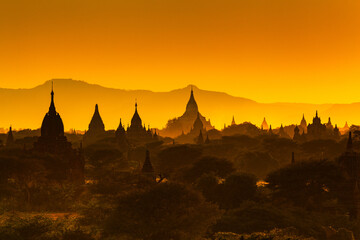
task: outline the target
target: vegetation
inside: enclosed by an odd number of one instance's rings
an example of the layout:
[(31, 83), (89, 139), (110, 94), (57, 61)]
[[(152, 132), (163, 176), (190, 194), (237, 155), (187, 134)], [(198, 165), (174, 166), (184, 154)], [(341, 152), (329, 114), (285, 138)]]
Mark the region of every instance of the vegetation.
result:
[[(300, 144), (288, 139), (258, 135), (254, 137), (239, 135), (225, 137), (217, 142), (201, 145), (172, 145), (160, 144), (146, 147), (150, 150), (151, 160), (155, 173), (151, 176), (141, 173), (141, 167), (145, 158), (145, 147), (133, 148), (126, 152), (111, 141), (103, 141), (89, 146), (84, 150), (86, 162), (85, 168), (86, 185), (75, 185), (67, 181), (62, 166), (66, 163), (56, 156), (49, 154), (39, 155), (27, 150), (0, 149), (0, 239), (92, 239), (157, 240), (166, 239), (181, 240), (185, 239), (220, 240), (263, 240), (267, 239), (280, 240), (296, 239), (301, 240), (360, 239), (360, 222), (349, 218), (349, 197), (353, 192), (353, 187), (337, 160), (345, 148), (345, 141), (319, 140)], [(291, 163), (291, 152), (295, 152), (295, 162)]]

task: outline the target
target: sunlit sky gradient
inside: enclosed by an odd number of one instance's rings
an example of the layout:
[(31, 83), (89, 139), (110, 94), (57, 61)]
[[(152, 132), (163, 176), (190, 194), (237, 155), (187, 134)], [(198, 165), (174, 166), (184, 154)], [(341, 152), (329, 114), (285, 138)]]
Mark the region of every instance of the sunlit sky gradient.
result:
[(129, 89), (147, 89), (157, 91), (165, 91), (186, 86), (191, 83), (203, 89), (223, 91), (236, 96), (246, 97), (261, 102), (275, 102), (279, 101), (317, 103), (339, 103), (360, 102), (360, 95), (357, 90), (360, 86), (360, 1), (356, 0), (164, 0), (81, 0), (32, 0), (0, 1), (0, 87), (13, 88), (27, 88), (36, 86), (51, 78), (73, 78), (110, 87)]

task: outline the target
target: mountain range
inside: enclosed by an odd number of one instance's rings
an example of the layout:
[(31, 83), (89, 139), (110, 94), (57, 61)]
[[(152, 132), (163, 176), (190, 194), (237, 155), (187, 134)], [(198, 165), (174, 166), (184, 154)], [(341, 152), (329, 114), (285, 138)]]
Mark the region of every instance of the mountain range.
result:
[(265, 116), (268, 124), (272, 124), (273, 128), (279, 127), (280, 125), (299, 124), (303, 114), (309, 124), (317, 109), (323, 122), (327, 122), (330, 116), (333, 124), (343, 127), (346, 121), (350, 124), (360, 124), (360, 103), (340, 104), (270, 103), (261, 103), (248, 99), (234, 96), (221, 92), (203, 90), (195, 86), (190, 85), (180, 89), (176, 89), (168, 92), (155, 92), (147, 90), (129, 90), (109, 88), (72, 79), (55, 79), (47, 81), (43, 84), (29, 89), (10, 89), (0, 88), (0, 126), (7, 128), (12, 125), (14, 129), (22, 129), (27, 128), (36, 129), (41, 126), (42, 120), (49, 107), (52, 82), (54, 86), (56, 111), (60, 113), (66, 130), (70, 129), (85, 130), (88, 126), (95, 108), (95, 104), (99, 104), (99, 110), (105, 125), (106, 129), (116, 129), (121, 118), (125, 126), (129, 123), (134, 112), (135, 100), (138, 104), (138, 110), (143, 122), (147, 126), (162, 129), (169, 119), (181, 116), (184, 112), (190, 93), (191, 87), (193, 87), (195, 98), (198, 104), (200, 112), (217, 128), (222, 129), (224, 124), (229, 125), (234, 115), (236, 123), (248, 121), (259, 126)]

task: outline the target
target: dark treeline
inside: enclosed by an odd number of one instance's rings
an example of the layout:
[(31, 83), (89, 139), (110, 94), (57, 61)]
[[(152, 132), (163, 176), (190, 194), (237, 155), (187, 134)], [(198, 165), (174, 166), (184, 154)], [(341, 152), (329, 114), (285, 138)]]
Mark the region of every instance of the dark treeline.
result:
[[(36, 154), (27, 148), (3, 148), (0, 152), (0, 208), (1, 214), (0, 239), (220, 239), (360, 239), (360, 223), (351, 213), (354, 190), (348, 176), (339, 162), (347, 148), (348, 139), (345, 135), (339, 140), (317, 140), (298, 143), (292, 140), (275, 136), (262, 135), (255, 137), (243, 135), (233, 135), (205, 144), (151, 144), (135, 147), (125, 152), (115, 141), (103, 140), (83, 148), (85, 158), (85, 184), (74, 184), (68, 180), (62, 166), (65, 162), (55, 154)], [(142, 171), (148, 149), (153, 172), (149, 174)], [(360, 144), (355, 136), (352, 145), (353, 150), (360, 149)]]

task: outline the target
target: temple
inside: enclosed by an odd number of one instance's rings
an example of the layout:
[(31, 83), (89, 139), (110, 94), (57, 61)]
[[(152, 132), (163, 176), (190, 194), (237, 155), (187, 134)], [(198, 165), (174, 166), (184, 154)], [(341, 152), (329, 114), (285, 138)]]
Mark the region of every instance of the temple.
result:
[(123, 126), (121, 118), (120, 117), (120, 122), (118, 127), (115, 132), (115, 137), (119, 145), (120, 147), (121, 145), (122, 150), (126, 150), (129, 144), (128, 145), (128, 141), (126, 137), (126, 132), (124, 126)]
[(321, 123), (321, 120), (319, 116), (318, 115), (318, 111), (316, 111), (316, 114), (314, 118), (312, 123), (308, 125), (307, 130), (307, 136), (308, 140), (317, 139), (322, 139), (327, 137), (327, 130), (326, 125)]
[(235, 119), (233, 115), (231, 126), (232, 125), (236, 125)]
[(328, 121), (327, 125), (326, 123), (326, 128), (330, 130), (333, 130), (334, 128), (331, 122), (331, 118), (329, 116)]
[(56, 112), (54, 100), (54, 92), (52, 88), (51, 95), (51, 101), (48, 113), (46, 113), (42, 123), (41, 130), (41, 135), (38, 139), (34, 144), (34, 152), (45, 153), (55, 155), (59, 158), (67, 162), (64, 171), (68, 180), (75, 183), (82, 184), (84, 181), (84, 157), (82, 153), (82, 149), (76, 150), (72, 148), (71, 144), (64, 135), (64, 126), (60, 114)]
[[(341, 135), (339, 128), (338, 128), (336, 124), (334, 128), (332, 124), (329, 116), (329, 118), (327, 123), (322, 125), (320, 117), (319, 118), (318, 113), (316, 110), (316, 114), (314, 118), (313, 117), (313, 122), (310, 124), (305, 128), (304, 126), (306, 123), (304, 116), (301, 122), (300, 126), (296, 126), (294, 130), (293, 140), (298, 142), (302, 142), (320, 139), (330, 139), (339, 140)], [(302, 133), (300, 136), (300, 131), (302, 128)], [(306, 132), (307, 129), (307, 134)]]
[(303, 133), (307, 133), (307, 123), (305, 119), (304, 115), (303, 113), (302, 121), (301, 119), (300, 126), (298, 126), (302, 129)]
[(150, 154), (149, 150), (146, 150), (146, 155), (144, 163), (141, 171), (143, 174), (153, 176), (154, 174), (154, 170), (150, 160)]
[(103, 138), (105, 138), (105, 132), (106, 134), (105, 127), (105, 126), (100, 115), (99, 110), (98, 104), (95, 105), (95, 110), (92, 118), (90, 122), (88, 131), (84, 134), (84, 143), (87, 144), (93, 143)]
[(269, 127), (266, 121), (265, 116), (261, 125), (261, 129), (264, 130), (268, 130), (269, 128)]
[(10, 125), (9, 131), (8, 133), (5, 147), (7, 148), (11, 148), (15, 146), (14, 136), (13, 135), (12, 128)]
[(132, 142), (146, 142), (153, 141), (152, 131), (149, 128), (147, 131), (145, 125), (142, 124), (142, 120), (138, 112), (138, 105), (136, 101), (135, 106), (135, 111), (133, 116), (131, 120), (131, 125), (127, 128), (126, 135), (127, 139)]
[(341, 135), (341, 134), (338, 127), (337, 128), (337, 124), (335, 124), (335, 127), (333, 131), (334, 137), (336, 140), (340, 139)]
[(343, 128), (340, 129), (340, 132), (343, 134), (347, 133), (350, 129), (350, 127), (348, 125), (347, 120)]
[(131, 120), (131, 123), (129, 127), (129, 124), (126, 130), (125, 129), (121, 120), (117, 129), (115, 132), (115, 137), (117, 141), (123, 150), (127, 150), (128, 146), (142, 145), (147, 143), (154, 142), (159, 140), (159, 137), (155, 130), (154, 134), (153, 132), (150, 128), (150, 126), (149, 125), (147, 130), (144, 124), (143, 126), (142, 120), (138, 112), (138, 105), (136, 101), (135, 103), (135, 111)]
[(201, 129), (199, 132), (198, 138), (197, 136), (196, 143), (199, 144), (203, 144), (204, 142), (204, 140), (203, 135)]
[(210, 144), (210, 140), (208, 134), (207, 135), (204, 143), (206, 144)]
[(281, 123), (281, 127), (279, 129), (279, 134), (278, 132), (279, 137), (284, 138), (289, 138), (289, 136), (285, 131), (283, 126)]
[(52, 88), (51, 95), (51, 100), (49, 110), (45, 115), (42, 123), (41, 130), (41, 135), (37, 141), (34, 146), (35, 149), (41, 152), (58, 153), (62, 153), (68, 151), (71, 147), (71, 143), (67, 141), (66, 137), (64, 135), (64, 129), (63, 122), (60, 116), (56, 111), (54, 100), (54, 92)]
[(183, 131), (186, 134), (190, 132), (196, 119), (199, 117), (203, 125), (206, 130), (209, 130), (214, 128), (211, 124), (210, 120), (206, 120), (206, 119), (199, 111), (197, 103), (194, 96), (194, 92), (192, 86), (191, 88), (190, 97), (186, 106), (186, 109), (183, 115), (180, 117), (169, 120), (166, 126), (161, 132), (162, 136), (176, 137), (181, 135)]
[(296, 125), (294, 129), (294, 131), (293, 140), (297, 142), (300, 142), (301, 140), (300, 130), (298, 126)]

